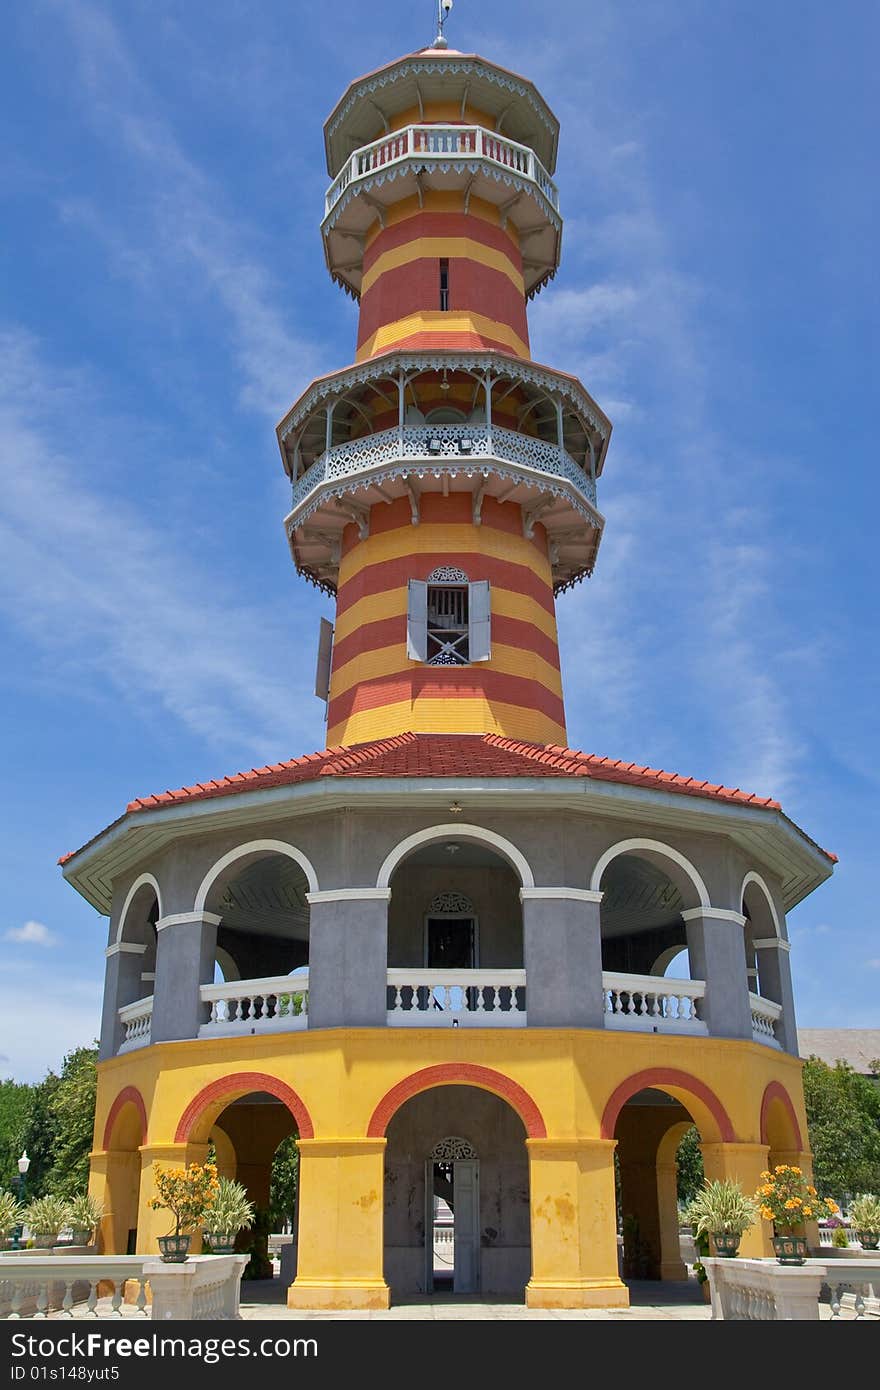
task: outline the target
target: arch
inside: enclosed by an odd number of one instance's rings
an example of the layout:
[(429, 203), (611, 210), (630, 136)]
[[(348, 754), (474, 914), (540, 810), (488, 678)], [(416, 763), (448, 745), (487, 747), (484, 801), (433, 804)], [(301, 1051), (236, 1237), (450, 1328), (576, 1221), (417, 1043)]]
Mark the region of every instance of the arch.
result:
[(666, 1131), (660, 1141), (657, 1149), (656, 1162), (657, 1167), (676, 1163), (678, 1147), (684, 1134), (694, 1127), (692, 1121), (674, 1121)]
[(687, 952), (687, 944), (680, 943), (666, 948), (658, 956), (654, 962), (649, 973), (653, 976), (664, 977), (666, 971), (673, 960), (679, 955)]
[(204, 912), (209, 891), (218, 877), (227, 867), (238, 859), (246, 856), (264, 854), (279, 854), (292, 859), (301, 867), (306, 876), (310, 893), (319, 891), (318, 878), (310, 861), (301, 851), (286, 842), (275, 840), (254, 840), (241, 845), (229, 851), (213, 864), (204, 877), (196, 895), (194, 910), (197, 914)]
[(117, 943), (122, 941), (124, 928), (128, 912), (134, 898), (141, 888), (147, 885), (152, 887), (156, 895), (160, 919), (163, 914), (161, 893), (157, 879), (149, 871), (140, 875), (131, 886), (126, 896), (122, 909), (115, 939)]
[(234, 959), (228, 951), (219, 946), (215, 948), (215, 959), (216, 963), (220, 968), (223, 974), (224, 982), (236, 981), (241, 979), (240, 971)]
[(425, 1068), (408, 1076), (391, 1088), (374, 1109), (367, 1130), (367, 1138), (381, 1138), (385, 1136), (388, 1124), (401, 1105), (421, 1092), (439, 1086), (454, 1084), (471, 1085), (491, 1092), (510, 1104), (524, 1124), (528, 1138), (546, 1138), (546, 1127), (539, 1109), (534, 1101), (520, 1085), (497, 1071), (480, 1065), (462, 1062), (441, 1064)]
[(266, 1074), (254, 1072), (242, 1072), (222, 1077), (207, 1085), (189, 1102), (177, 1126), (174, 1142), (185, 1142), (191, 1138), (197, 1125), (209, 1111), (214, 1111), (213, 1120), (229, 1101), (254, 1091), (264, 1091), (274, 1096), (284, 1104), (294, 1117), (301, 1139), (314, 1138), (314, 1129), (309, 1112), (299, 1095), (283, 1082)]
[(653, 1087), (683, 1091), (697, 1101), (712, 1118), (722, 1142), (735, 1142), (736, 1136), (732, 1123), (723, 1104), (705, 1083), (688, 1073), (675, 1068), (655, 1067), (631, 1075), (618, 1085), (607, 1102), (602, 1117), (600, 1134), (603, 1139), (613, 1139), (618, 1117), (627, 1100), (642, 1089)]
[(745, 892), (750, 883), (754, 883), (761, 890), (765, 897), (768, 905), (775, 932), (778, 939), (783, 939), (783, 934), (772, 895), (764, 879), (757, 872), (749, 870), (744, 877), (740, 891), (739, 899), (741, 912), (743, 908)]
[(142, 1095), (136, 1087), (128, 1085), (119, 1092), (111, 1106), (104, 1126), (102, 1146), (105, 1151), (110, 1149), (114, 1128), (122, 1110), (127, 1105), (133, 1105), (137, 1112), (140, 1123), (140, 1145), (145, 1144), (147, 1132), (147, 1111)]
[[(760, 1116), (760, 1141), (774, 1147), (803, 1151), (803, 1142), (800, 1127), (792, 1100), (783, 1085), (777, 1080), (772, 1080), (766, 1087), (762, 1098)], [(778, 1103), (782, 1106), (791, 1129), (791, 1142), (783, 1146), (771, 1145), (769, 1130), (771, 1111)]]
[(641, 851), (650, 851), (670, 860), (683, 870), (693, 885), (698, 895), (700, 907), (709, 908), (711, 905), (708, 891), (698, 871), (686, 857), (672, 847), (662, 842), (649, 839), (634, 838), (618, 842), (605, 851), (595, 866), (590, 884), (591, 891), (599, 891), (602, 877), (606, 869), (613, 859), (623, 854)]
[(390, 880), (398, 864), (414, 850), (435, 840), (451, 838), (465, 839), (484, 843), (494, 849), (510, 863), (519, 876), (522, 887), (534, 887), (534, 879), (529, 863), (519, 849), (508, 840), (485, 828), (468, 824), (450, 823), (431, 827), (414, 833), (404, 839), (388, 854), (379, 871), (376, 887), (386, 890), (390, 885)]

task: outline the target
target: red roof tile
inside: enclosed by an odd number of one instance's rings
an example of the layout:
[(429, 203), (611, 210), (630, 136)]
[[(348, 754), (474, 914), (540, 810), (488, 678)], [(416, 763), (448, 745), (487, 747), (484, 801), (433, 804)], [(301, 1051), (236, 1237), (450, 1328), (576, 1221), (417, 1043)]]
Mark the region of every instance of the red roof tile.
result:
[[(685, 795), (782, 811), (778, 801), (677, 774), (552, 745), (539, 745), (496, 735), (417, 734), (408, 733), (348, 747), (336, 747), (215, 780), (136, 799), (127, 804), (126, 814), (142, 813), (158, 806), (210, 799), (246, 791), (293, 785), (326, 777), (420, 778), (443, 777), (589, 777), (595, 780), (658, 789)], [(823, 850), (829, 860), (836, 862), (837, 856)], [(57, 862), (63, 864), (71, 857), (69, 853)]]

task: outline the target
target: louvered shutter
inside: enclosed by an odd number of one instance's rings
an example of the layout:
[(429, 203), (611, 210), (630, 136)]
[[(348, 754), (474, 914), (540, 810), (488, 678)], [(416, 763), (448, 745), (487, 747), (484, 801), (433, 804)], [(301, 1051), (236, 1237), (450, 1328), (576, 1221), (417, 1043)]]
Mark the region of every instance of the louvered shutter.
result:
[(490, 622), (490, 588), (488, 580), (469, 583), (469, 659), (471, 663), (491, 660)]
[(427, 583), (423, 581), (409, 580), (408, 585), (407, 635), (407, 655), (409, 659), (425, 663), (427, 658)]

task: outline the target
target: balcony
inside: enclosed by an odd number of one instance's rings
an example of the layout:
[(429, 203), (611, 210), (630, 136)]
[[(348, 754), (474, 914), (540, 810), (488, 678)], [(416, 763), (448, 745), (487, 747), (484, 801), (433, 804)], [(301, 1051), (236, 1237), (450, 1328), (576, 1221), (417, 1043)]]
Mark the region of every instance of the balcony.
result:
[[(527, 983), (525, 970), (453, 970), (393, 968), (387, 971), (387, 1026), (395, 1028), (521, 1028), (527, 1026)], [(200, 1039), (302, 1031), (309, 1027), (309, 973), (302, 969), (294, 975), (203, 985), (199, 994), (209, 1016), (199, 1029)], [(699, 1037), (709, 1036), (701, 1011), (706, 982), (603, 972), (604, 1026), (608, 1030)], [(150, 1045), (153, 996), (118, 1010), (124, 1033), (120, 1054)], [(781, 1045), (775, 1034), (782, 1007), (772, 1001), (750, 993), (753, 1041), (778, 1050)]]

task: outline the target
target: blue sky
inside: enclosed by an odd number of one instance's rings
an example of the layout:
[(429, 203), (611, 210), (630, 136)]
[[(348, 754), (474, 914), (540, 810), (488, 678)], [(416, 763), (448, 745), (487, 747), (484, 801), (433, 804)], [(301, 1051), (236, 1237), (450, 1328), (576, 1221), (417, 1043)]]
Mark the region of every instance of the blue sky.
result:
[[(311, 378), (353, 358), (356, 308), (326, 277), (318, 227), (326, 181), (320, 125), (351, 78), (431, 41), (432, 0), (337, 0), (332, 9), (270, 0), (33, 0), (6, 9), (0, 74), (0, 587), (2, 739), (0, 1074), (32, 1080), (96, 1034), (107, 924), (64, 883), (55, 860), (116, 817), (130, 798), (320, 748), (323, 706), (310, 693), (318, 623), (332, 605), (294, 575), (281, 528), (287, 495), (272, 426)], [(880, 956), (874, 895), (878, 844), (877, 499), (876, 57), (880, 11), (863, 0), (675, 0), (564, 0), (545, 8), (519, 0), (457, 0), (447, 31), (453, 47), (479, 52), (533, 78), (562, 120), (558, 174), (564, 220), (562, 271), (530, 308), (533, 356), (579, 375), (615, 423), (599, 502), (608, 520), (595, 578), (559, 602), (570, 744), (774, 796), (815, 839), (841, 856), (835, 877), (789, 916), (800, 1026), (877, 1026)]]

